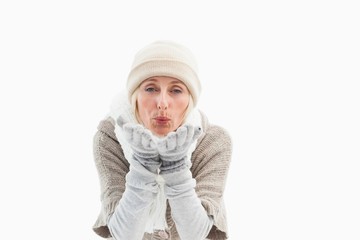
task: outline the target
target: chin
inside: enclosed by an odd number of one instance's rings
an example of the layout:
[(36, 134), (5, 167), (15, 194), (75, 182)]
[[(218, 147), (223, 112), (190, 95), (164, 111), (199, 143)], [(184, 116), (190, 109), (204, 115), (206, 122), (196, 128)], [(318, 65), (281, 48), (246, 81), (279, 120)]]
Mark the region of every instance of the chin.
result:
[(160, 137), (164, 137), (165, 136), (170, 132), (173, 131), (168, 127), (162, 127), (156, 126), (158, 127), (154, 128), (152, 132), (156, 135)]
[(157, 131), (153, 132), (156, 136), (160, 137), (164, 137), (171, 131)]

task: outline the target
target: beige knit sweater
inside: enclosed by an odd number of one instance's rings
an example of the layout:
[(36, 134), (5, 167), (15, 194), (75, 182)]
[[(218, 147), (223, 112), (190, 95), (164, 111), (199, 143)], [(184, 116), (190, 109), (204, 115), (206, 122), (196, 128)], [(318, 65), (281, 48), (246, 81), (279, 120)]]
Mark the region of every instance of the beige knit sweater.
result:
[[(208, 214), (213, 216), (214, 220), (214, 225), (206, 239), (222, 240), (228, 238), (227, 228), (226, 213), (223, 196), (225, 186), (232, 153), (232, 142), (229, 134), (224, 128), (210, 124), (202, 112), (202, 124), (204, 132), (200, 138), (191, 159), (192, 163), (191, 171), (196, 181), (196, 192)], [(92, 229), (100, 236), (107, 238), (111, 238), (109, 230), (106, 225), (108, 217), (113, 213), (125, 189), (125, 176), (129, 170), (129, 165), (127, 160), (125, 159), (123, 151), (114, 133), (114, 124), (111, 118), (103, 119), (99, 124), (98, 129), (94, 137), (94, 158), (100, 182), (101, 198), (102, 207), (99, 215)], [(179, 236), (176, 230), (176, 227), (171, 217), (171, 210), (168, 204), (167, 209), (167, 223), (169, 227), (170, 240), (180, 240)], [(157, 239), (161, 239), (156, 233), (152, 234), (145, 233), (143, 240)]]

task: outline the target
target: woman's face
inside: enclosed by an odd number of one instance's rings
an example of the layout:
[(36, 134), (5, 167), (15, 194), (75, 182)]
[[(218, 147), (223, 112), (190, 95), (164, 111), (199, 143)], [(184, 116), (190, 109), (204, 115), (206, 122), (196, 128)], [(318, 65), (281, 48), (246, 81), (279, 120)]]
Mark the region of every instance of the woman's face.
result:
[(171, 132), (176, 130), (181, 124), (183, 122), (185, 113), (189, 104), (190, 94), (185, 84), (180, 80), (170, 77), (165, 77), (151, 77), (142, 82), (139, 88), (137, 99), (138, 116), (145, 127), (152, 131), (155, 135), (164, 136)]

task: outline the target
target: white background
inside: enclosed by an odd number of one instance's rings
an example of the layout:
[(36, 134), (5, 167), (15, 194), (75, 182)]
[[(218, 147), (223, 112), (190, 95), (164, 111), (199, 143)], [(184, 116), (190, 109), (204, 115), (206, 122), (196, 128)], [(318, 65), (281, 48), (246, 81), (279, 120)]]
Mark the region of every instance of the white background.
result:
[(123, 87), (134, 54), (146, 44), (159, 39), (177, 40), (192, 49), (199, 62), (203, 91), (199, 105), (207, 114), (212, 122), (226, 127), (233, 137), (234, 151), (225, 194), (228, 216), (230, 240), (360, 239), (360, 169), (359, 165), (360, 155), (360, 69), (360, 10), (355, 1), (284, 1), (126, 1), (49, 1), (9, 1), (0, 2), (0, 150), (0, 218), (1, 222), (0, 239), (100, 239), (91, 230), (100, 208), (99, 184), (92, 154), (92, 139), (98, 123), (107, 112), (112, 97)]

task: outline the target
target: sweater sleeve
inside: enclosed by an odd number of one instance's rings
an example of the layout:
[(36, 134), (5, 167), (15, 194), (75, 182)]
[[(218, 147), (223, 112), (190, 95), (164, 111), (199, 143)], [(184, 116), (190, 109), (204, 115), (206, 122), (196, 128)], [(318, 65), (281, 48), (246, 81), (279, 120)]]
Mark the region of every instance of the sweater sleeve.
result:
[(94, 232), (100, 236), (106, 238), (112, 237), (111, 236), (107, 223), (108, 218), (112, 215), (125, 190), (125, 177), (129, 170), (129, 165), (124, 156), (123, 152), (114, 132), (114, 127), (109, 119), (105, 119), (99, 123), (97, 132), (95, 134), (93, 140), (93, 151), (95, 164), (98, 174), (100, 185), (100, 191), (101, 209), (93, 228)]
[(208, 214), (213, 217), (214, 223), (207, 238), (208, 239), (213, 239), (220, 240), (228, 238), (226, 217), (226, 213), (223, 196), (231, 158), (232, 150), (232, 142), (230, 136), (226, 130), (218, 126), (211, 125), (208, 129), (207, 133), (199, 143), (196, 150), (193, 154), (192, 159), (193, 164), (191, 169), (197, 184), (196, 185), (195, 190), (201, 202)]

